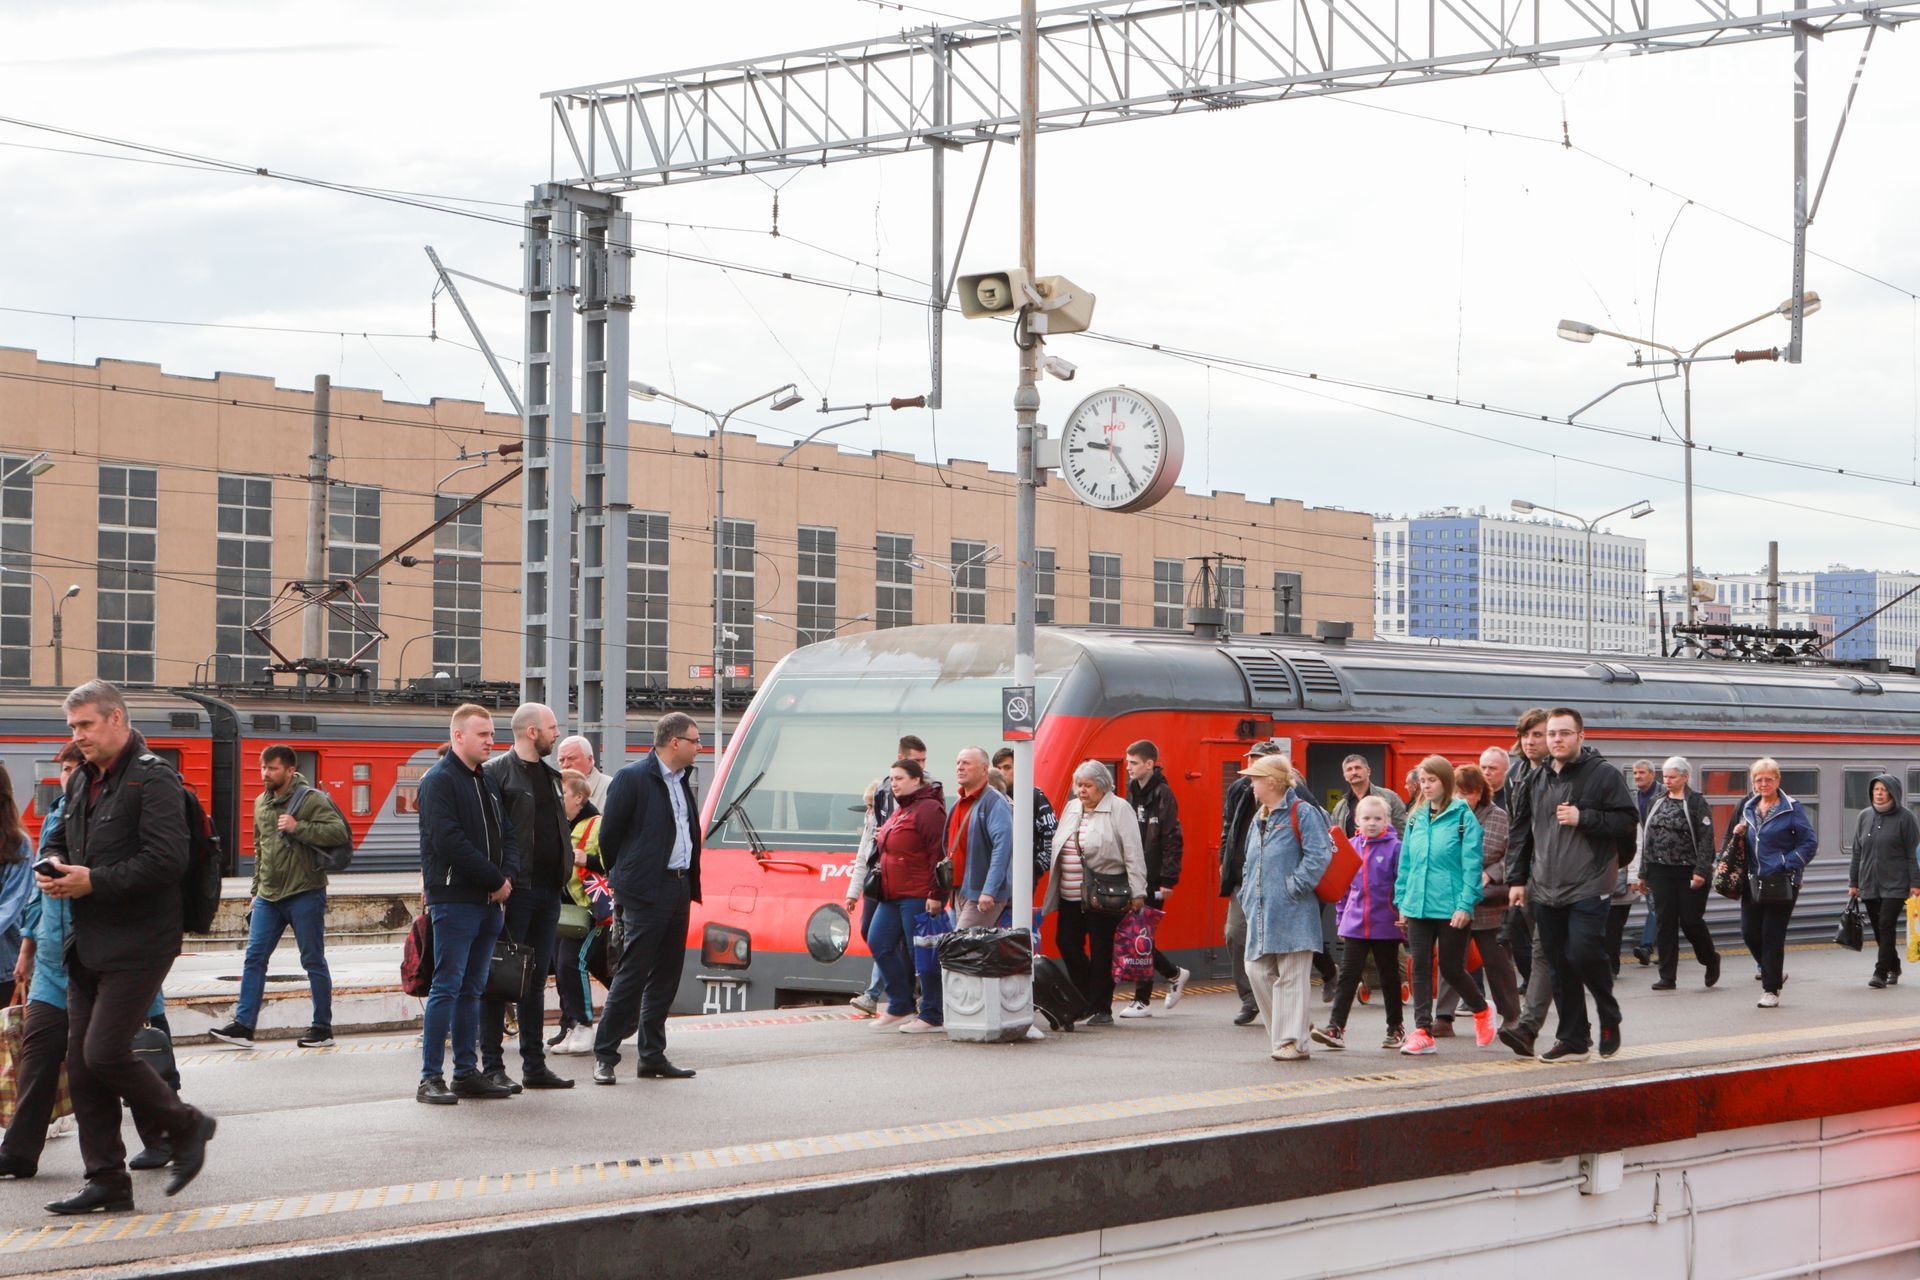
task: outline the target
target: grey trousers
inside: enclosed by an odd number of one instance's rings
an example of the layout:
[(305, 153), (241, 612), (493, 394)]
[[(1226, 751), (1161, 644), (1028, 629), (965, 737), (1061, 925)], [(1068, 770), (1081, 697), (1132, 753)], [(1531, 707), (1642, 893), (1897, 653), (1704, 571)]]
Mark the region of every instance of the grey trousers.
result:
[(1229, 903), (1225, 928), (1225, 939), (1230, 958), (1234, 984), (1244, 1007), (1254, 1007), (1255, 1000), (1245, 961), (1245, 949), (1248, 929), (1245, 915), (1236, 893), (1228, 898)]
[(1524, 995), (1520, 1023), (1537, 1034), (1543, 1027), (1546, 1016), (1553, 1003), (1552, 969), (1548, 963), (1539, 930), (1536, 926), (1531, 932), (1533, 937), (1532, 954), (1532, 967)]

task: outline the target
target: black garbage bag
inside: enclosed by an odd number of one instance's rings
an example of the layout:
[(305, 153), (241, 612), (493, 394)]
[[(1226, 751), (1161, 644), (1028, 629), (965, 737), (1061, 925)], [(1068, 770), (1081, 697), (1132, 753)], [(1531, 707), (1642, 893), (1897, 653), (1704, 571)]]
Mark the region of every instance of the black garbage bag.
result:
[(944, 935), (937, 946), (941, 969), (981, 977), (1005, 977), (1028, 972), (1032, 965), (1032, 940), (1027, 930), (978, 927), (954, 931)]

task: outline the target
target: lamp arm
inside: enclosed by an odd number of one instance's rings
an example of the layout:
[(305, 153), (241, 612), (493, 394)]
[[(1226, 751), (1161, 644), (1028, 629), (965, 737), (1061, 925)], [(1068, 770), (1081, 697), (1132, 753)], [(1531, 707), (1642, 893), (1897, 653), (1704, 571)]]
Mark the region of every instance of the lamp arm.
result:
[(1595, 333), (1612, 337), (1632, 344), (1645, 346), (1664, 351), (1677, 358), (1684, 358), (1683, 353), (1675, 347), (1648, 339), (1609, 330), (1596, 328)]
[(1777, 310), (1770, 310), (1705, 339), (1693, 347), (1689, 355), (1697, 355), (1699, 351), (1709, 344), (1774, 316), (1778, 314)]

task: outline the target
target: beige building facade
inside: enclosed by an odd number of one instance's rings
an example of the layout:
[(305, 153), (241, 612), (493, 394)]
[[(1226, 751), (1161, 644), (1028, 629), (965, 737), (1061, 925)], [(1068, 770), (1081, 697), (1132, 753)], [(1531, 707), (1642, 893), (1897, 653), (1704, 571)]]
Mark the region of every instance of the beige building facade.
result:
[[(79, 367), (0, 349), (0, 476), (0, 599), (0, 683), (54, 684), (53, 615), (60, 610), (62, 677), (69, 684), (97, 675), (134, 684), (243, 683), (268, 678), (273, 656), (246, 632), (285, 583), (304, 576), (314, 393), (246, 374), (177, 377), (149, 364), (105, 360)], [(954, 621), (1010, 622), (1013, 608), (1013, 476), (973, 461), (928, 464), (901, 453), (860, 454), (817, 443), (796, 450), (730, 431), (726, 443), (729, 632), (727, 663), (747, 666), (752, 683), (800, 641), (867, 627)], [(1233, 631), (1313, 631), (1319, 621), (1351, 622), (1358, 637), (1372, 634), (1372, 519), (1363, 513), (1176, 490), (1152, 511), (1122, 516), (1084, 508), (1056, 481), (1040, 490), (1040, 618), (1051, 623), (1180, 628), (1200, 575), (1196, 557), (1221, 555)], [(520, 486), (517, 480), (421, 542), (363, 586), (358, 607), (328, 621), (328, 656), (343, 660), (385, 632), (365, 657), (371, 678), (386, 686), (428, 674), (519, 681)], [(513, 467), (496, 449), (518, 438), (518, 420), (470, 401), (396, 402), (370, 391), (333, 387), (328, 450), (328, 578), (350, 577)], [(634, 685), (691, 688), (713, 656), (712, 439), (636, 422), (630, 444), (629, 672)], [(269, 631), (281, 655), (303, 657), (302, 622), (294, 612)], [(44, 450), (52, 469), (24, 465)]]

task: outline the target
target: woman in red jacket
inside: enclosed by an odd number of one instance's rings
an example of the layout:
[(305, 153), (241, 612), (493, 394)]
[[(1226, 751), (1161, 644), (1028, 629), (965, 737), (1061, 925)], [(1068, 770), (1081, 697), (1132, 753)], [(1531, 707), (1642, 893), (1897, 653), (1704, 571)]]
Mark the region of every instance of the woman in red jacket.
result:
[(913, 1016), (914, 971), (903, 945), (911, 945), (918, 916), (943, 911), (947, 894), (939, 884), (935, 868), (942, 859), (946, 814), (937, 789), (926, 780), (922, 764), (904, 757), (891, 766), (889, 784), (898, 806), (876, 833), (876, 850), (881, 872), (883, 897), (868, 927), (867, 942), (880, 967), (888, 999), (887, 1008), (873, 1019), (872, 1027), (912, 1034), (939, 1032), (943, 1023), (940, 982), (923, 983), (918, 1017)]

